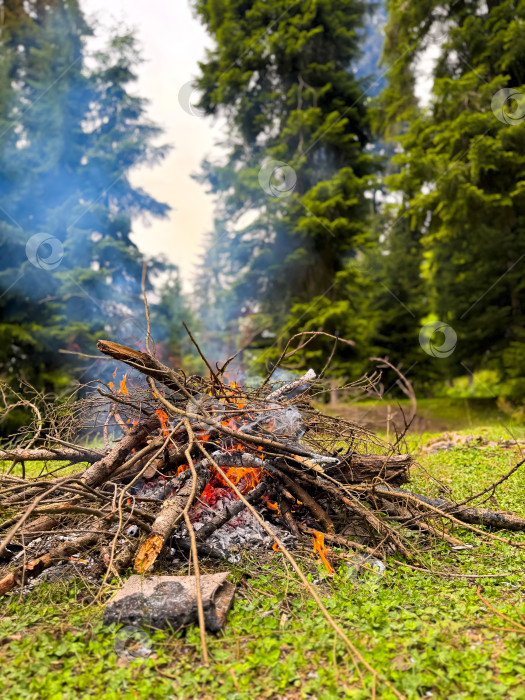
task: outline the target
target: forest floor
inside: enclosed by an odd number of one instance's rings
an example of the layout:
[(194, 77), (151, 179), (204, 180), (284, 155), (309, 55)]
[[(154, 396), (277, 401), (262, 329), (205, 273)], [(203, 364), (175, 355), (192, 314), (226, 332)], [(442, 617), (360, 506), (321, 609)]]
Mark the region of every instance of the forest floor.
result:
[[(360, 678), (343, 645), (337, 640), (314, 603), (296, 581), (278, 553), (270, 552), (262, 562), (260, 555), (246, 555), (240, 565), (229, 565), (232, 580), (243, 581), (223, 633), (208, 638), (211, 661), (207, 668), (202, 665), (198, 629), (176, 634), (155, 633), (148, 642), (153, 655), (127, 663), (118, 660), (119, 631), (103, 626), (100, 604), (90, 605), (94, 592), (81, 578), (66, 582), (44, 583), (2, 601), (0, 612), (0, 684), (2, 698), (66, 699), (73, 698), (135, 699), (168, 698), (230, 699), (266, 698), (295, 700), (301, 698), (395, 698), (379, 680), (374, 694), (371, 675)], [(522, 551), (498, 541), (480, 544), (477, 535), (457, 527), (453, 534), (474, 547), (453, 552), (445, 545), (418, 547), (417, 565), (433, 572), (425, 573), (388, 560), (386, 572), (356, 575), (349, 552), (332, 551), (336, 575), (330, 579), (315, 558), (305, 555), (299, 558), (329, 610), (370, 664), (406, 698), (525, 698), (525, 597), (523, 584), (525, 565)], [(432, 476), (451, 487), (454, 497), (463, 498), (492, 483), (519, 459), (518, 449), (461, 447), (431, 455), (422, 449), (435, 434), (415, 434), (408, 447), (417, 454), (420, 467), (413, 468), (411, 486), (420, 493), (439, 494), (439, 488)], [(520, 470), (500, 486), (490, 504), (525, 516), (525, 481)], [(482, 435), (490, 439), (509, 439), (508, 431), (500, 425), (471, 427), (463, 433)], [(525, 543), (525, 533), (512, 533), (513, 540)], [(525, 438), (524, 428), (515, 430), (516, 437)]]

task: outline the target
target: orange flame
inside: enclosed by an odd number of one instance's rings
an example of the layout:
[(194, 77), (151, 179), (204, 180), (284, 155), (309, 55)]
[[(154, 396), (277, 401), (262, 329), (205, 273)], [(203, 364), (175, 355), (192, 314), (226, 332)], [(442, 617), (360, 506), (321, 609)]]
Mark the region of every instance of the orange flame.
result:
[(273, 546), (272, 544), (272, 549), (275, 551), (281, 551), (280, 547), (274, 542)]
[(266, 504), (267, 506), (278, 513), (279, 513), (279, 508), (276, 502), (267, 501)]
[(112, 376), (114, 378), (116, 378), (117, 370), (117, 368), (115, 368), (115, 369)]
[(326, 554), (327, 554), (327, 550), (324, 543), (324, 534), (318, 531), (314, 531), (313, 540), (314, 538), (314, 545), (313, 549), (314, 553), (318, 553), (330, 577), (335, 574), (335, 571), (328, 560)]
[[(252, 489), (260, 482), (261, 476), (261, 469), (257, 468), (239, 467), (222, 467), (222, 470), (230, 481), (234, 483), (237, 486), (245, 478), (245, 482), (240, 489), (242, 493), (243, 493)], [(220, 483), (227, 487), (228, 485), (226, 481), (217, 473), (217, 478)]]
[(113, 382), (109, 382), (108, 385), (109, 388), (112, 389), (113, 389), (114, 385)]
[(163, 437), (167, 437), (170, 433), (168, 422), (168, 416), (165, 411), (160, 409), (156, 410), (156, 414), (162, 427), (162, 431)]
[(180, 465), (177, 470), (177, 475), (179, 475), (188, 469), (189, 469), (189, 465), (187, 464), (182, 464), (184, 465)]
[(121, 381), (119, 391), (121, 393), (127, 395), (129, 394), (126, 383), (126, 374), (124, 374)]

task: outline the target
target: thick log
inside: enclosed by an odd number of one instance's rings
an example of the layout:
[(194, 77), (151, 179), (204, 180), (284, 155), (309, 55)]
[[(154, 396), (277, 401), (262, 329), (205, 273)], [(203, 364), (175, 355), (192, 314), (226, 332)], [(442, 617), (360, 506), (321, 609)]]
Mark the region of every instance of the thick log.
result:
[[(159, 514), (151, 527), (151, 533), (141, 546), (135, 559), (134, 566), (135, 572), (143, 574), (149, 572), (152, 568), (156, 560), (173, 531), (177, 523), (182, 516), (187, 505), (193, 493), (193, 479), (188, 478), (186, 482), (178, 492), (163, 503)], [(206, 463), (202, 462), (197, 468), (197, 482), (195, 487), (194, 498), (201, 494), (210, 478), (210, 471)]]
[[(413, 461), (411, 455), (407, 454), (395, 455), (387, 455), (371, 454), (365, 455), (353, 454), (342, 459), (343, 464), (339, 470), (343, 476), (340, 480), (349, 483), (359, 483), (368, 482), (377, 477), (381, 478), (382, 480), (399, 485), (408, 482), (408, 471)], [(330, 471), (331, 477), (336, 475)]]

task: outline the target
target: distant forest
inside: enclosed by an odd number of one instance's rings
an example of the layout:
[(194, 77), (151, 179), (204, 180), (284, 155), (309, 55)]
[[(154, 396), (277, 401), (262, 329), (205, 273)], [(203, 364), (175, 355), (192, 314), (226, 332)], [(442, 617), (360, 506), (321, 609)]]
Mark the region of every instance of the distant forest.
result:
[[(210, 231), (191, 300), (183, 298), (177, 268), (164, 259), (147, 259), (130, 237), (137, 216), (169, 217), (169, 207), (131, 184), (129, 175), (137, 165), (159, 163), (171, 145), (158, 146), (161, 129), (149, 120), (147, 104), (132, 88), (141, 58), (132, 34), (114, 34), (103, 52), (90, 50), (93, 31), (78, 0), (2, 0), (0, 7), (0, 379), (15, 386), (24, 381), (42, 391), (59, 394), (96, 377), (107, 380), (114, 367), (94, 359), (96, 339), (104, 337), (138, 346), (146, 334), (141, 280), (151, 298), (152, 330), (160, 357), (192, 372), (200, 362), (181, 323), (189, 323), (213, 362), (242, 348), (241, 369), (246, 375), (264, 372), (276, 360), (293, 334), (319, 330), (354, 342), (337, 346), (328, 378), (345, 383), (371, 369), (369, 357), (389, 357), (425, 395), (454, 391), (500, 398), (514, 408), (525, 402), (525, 0), (466, 0), (462, 1), (392, 0), (383, 4), (352, 0), (221, 0), (190, 0), (194, 12), (215, 42), (201, 64), (197, 85), (203, 114), (227, 116), (227, 156), (219, 163), (203, 162), (199, 180), (218, 198), (215, 227)], [(293, 356), (289, 370), (323, 369), (335, 341), (325, 337), (314, 340)]]

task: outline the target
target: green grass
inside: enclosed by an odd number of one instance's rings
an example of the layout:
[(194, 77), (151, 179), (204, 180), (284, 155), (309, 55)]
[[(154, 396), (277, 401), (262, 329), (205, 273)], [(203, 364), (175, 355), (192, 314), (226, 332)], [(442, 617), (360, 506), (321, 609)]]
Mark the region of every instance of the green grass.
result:
[[(496, 426), (501, 429), (524, 434), (523, 423), (503, 412), (499, 407), (496, 398), (460, 397), (441, 397), (437, 398), (417, 398), (417, 418), (413, 429), (438, 431), (453, 430), (477, 430), (484, 426)], [(334, 406), (318, 404), (318, 408), (332, 415), (339, 415), (361, 423), (365, 421), (375, 430), (382, 430), (386, 423), (387, 411), (389, 406), (396, 423), (401, 427), (403, 422), (398, 411), (400, 405), (406, 416), (410, 415), (411, 407), (409, 399), (384, 399), (380, 400), (362, 400), (355, 404), (342, 402)]]
[[(272, 555), (262, 565), (257, 556), (247, 557), (241, 566), (231, 567), (233, 579), (240, 581), (235, 605), (223, 634), (209, 637), (210, 668), (202, 666), (198, 629), (175, 634), (155, 633), (151, 639), (154, 656), (127, 664), (118, 661), (114, 649), (117, 629), (102, 626), (100, 606), (89, 606), (93, 592), (79, 580), (73, 583), (43, 584), (21, 597), (18, 591), (3, 601), (0, 632), (0, 683), (4, 698), (234, 698), (372, 698), (372, 678), (366, 674), (361, 680), (342, 643), (335, 638), (319, 610), (284, 565), (280, 554)], [(452, 534), (475, 547), (455, 552), (443, 545), (425, 549), (414, 537), (415, 563), (437, 572), (478, 575), (506, 574), (500, 578), (464, 578), (417, 572), (390, 562), (384, 576), (368, 573), (356, 579), (345, 558), (333, 558), (338, 574), (331, 580), (307, 553), (299, 559), (315, 582), (328, 609), (372, 666), (408, 698), (525, 698), (525, 634), (525, 601), (523, 589), (523, 552), (499, 541), (481, 539), (459, 527)], [(460, 498), (482, 489), (506, 471), (518, 457), (516, 450), (461, 448), (435, 455), (419, 455), (423, 471), (414, 471), (412, 489), (436, 495), (440, 488), (429, 475), (439, 478)], [(525, 515), (525, 484), (519, 471), (496, 492), (497, 506)], [(502, 619), (478, 597), (477, 586), (483, 598), (517, 624)], [(377, 698), (395, 697), (382, 683), (377, 684)], [(496, 427), (489, 430), (488, 437), (509, 437), (504, 429)], [(513, 539), (525, 543), (525, 533), (512, 533)]]

